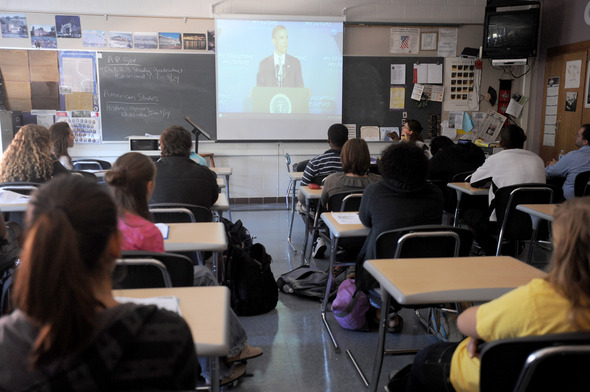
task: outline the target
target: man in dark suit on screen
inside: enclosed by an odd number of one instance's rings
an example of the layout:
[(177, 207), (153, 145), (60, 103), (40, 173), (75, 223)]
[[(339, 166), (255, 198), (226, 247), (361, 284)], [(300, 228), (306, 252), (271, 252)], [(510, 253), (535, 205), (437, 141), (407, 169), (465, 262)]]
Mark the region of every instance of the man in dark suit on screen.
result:
[(272, 41), (275, 48), (274, 53), (270, 56), (265, 58), (260, 62), (257, 77), (257, 87), (295, 87), (300, 88), (304, 86), (300, 61), (295, 57), (287, 54), (288, 42), (288, 34), (286, 28), (281, 25), (276, 25), (272, 32)]

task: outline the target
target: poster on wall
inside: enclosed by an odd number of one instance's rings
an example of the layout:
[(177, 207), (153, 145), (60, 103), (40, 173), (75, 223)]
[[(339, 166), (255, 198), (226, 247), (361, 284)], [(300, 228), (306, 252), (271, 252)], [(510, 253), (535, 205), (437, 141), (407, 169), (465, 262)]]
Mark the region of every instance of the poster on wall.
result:
[(566, 62), (566, 70), (564, 87), (565, 89), (574, 88), (579, 88), (580, 84), (580, 80), (581, 68), (582, 60), (575, 60)]
[(390, 53), (419, 53), (420, 33), (420, 28), (409, 28), (393, 27), (390, 31)]
[(554, 146), (555, 144), (556, 121), (557, 117), (557, 110), (559, 90), (560, 81), (560, 77), (550, 77), (547, 81), (544, 127), (543, 134), (543, 146)]
[(478, 98), (475, 90), (475, 59), (471, 59), (456, 57), (450, 58), (445, 58), (444, 74), (444, 92), (443, 111), (479, 111), (479, 106)]
[(1, 32), (3, 38), (28, 38), (27, 23), (25, 14), (2, 14), (0, 17)]
[(80, 17), (71, 15), (56, 15), (55, 17), (57, 37), (62, 38), (81, 38), (81, 30)]
[(584, 108), (590, 108), (590, 62), (589, 62), (587, 67), (586, 78), (585, 88), (584, 103)]

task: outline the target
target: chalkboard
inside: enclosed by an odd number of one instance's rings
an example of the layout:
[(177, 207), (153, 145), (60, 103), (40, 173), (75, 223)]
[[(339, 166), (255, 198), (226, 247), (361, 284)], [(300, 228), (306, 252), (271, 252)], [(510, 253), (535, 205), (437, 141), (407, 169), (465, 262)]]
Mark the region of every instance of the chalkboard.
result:
[[(423, 126), (422, 137), (428, 138), (429, 115), (437, 114), (440, 118), (442, 103), (429, 101), (426, 108), (417, 108), (411, 97), (413, 86), (413, 63), (419, 63), (423, 64), (434, 63), (444, 64), (444, 57), (361, 57), (345, 56), (343, 60), (343, 124), (357, 124), (357, 133), (361, 126), (402, 127), (403, 112), (407, 112), (407, 119), (415, 119)], [(389, 110), (391, 71), (391, 64), (406, 64), (405, 110)]]
[(183, 119), (186, 114), (215, 140), (216, 136), (215, 58), (213, 54), (187, 53), (146, 53), (102, 52), (97, 55), (98, 60), (103, 141), (124, 141), (127, 135), (159, 134), (171, 125), (180, 125), (190, 130), (193, 128)]

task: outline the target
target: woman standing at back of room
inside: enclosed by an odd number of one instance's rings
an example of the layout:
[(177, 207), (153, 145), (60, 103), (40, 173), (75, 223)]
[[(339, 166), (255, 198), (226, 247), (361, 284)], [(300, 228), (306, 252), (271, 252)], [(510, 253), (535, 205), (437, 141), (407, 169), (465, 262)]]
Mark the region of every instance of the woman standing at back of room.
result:
[(424, 138), (422, 136), (422, 132), (423, 128), (420, 123), (416, 120), (410, 118), (403, 126), (401, 132), (401, 140), (407, 142), (413, 143), (424, 150), (425, 155), (430, 159), (432, 155), (428, 147), (424, 142)]
[[(119, 229), (123, 234), (121, 250), (140, 250), (158, 252), (164, 252), (164, 241), (161, 233), (151, 220), (148, 203), (155, 186), (156, 167), (150, 158), (143, 154), (135, 152), (130, 152), (119, 157), (105, 176), (105, 181), (109, 186), (119, 207)], [(233, 311), (230, 311), (230, 352), (220, 367), (221, 385), (229, 383), (243, 376), (246, 371), (246, 365), (242, 361), (262, 355), (262, 349), (247, 344), (247, 334), (240, 321)], [(194, 286), (217, 286), (218, 282), (206, 266), (197, 266), (194, 270)], [(209, 381), (210, 371), (206, 359), (199, 358), (203, 372), (203, 376)]]
[(43, 183), (58, 175), (70, 173), (62, 165), (51, 156), (50, 137), (49, 131), (45, 127), (37, 125), (30, 124), (21, 127), (4, 153), (0, 165), (0, 182), (30, 182)]
[(74, 147), (74, 139), (73, 131), (67, 122), (57, 122), (50, 126), (49, 130), (51, 137), (52, 152), (55, 158), (68, 170), (73, 170), (74, 168), (71, 157), (68, 152), (68, 148)]
[(117, 209), (110, 195), (96, 182), (77, 176), (62, 176), (42, 186), (33, 194), (27, 213), (27, 236), (16, 275), (13, 296), (17, 310), (0, 320), (0, 390), (71, 390), (186, 390), (195, 388), (198, 368), (192, 334), (186, 322), (176, 314), (150, 306), (118, 303), (112, 295), (112, 274), (116, 260), (120, 255), (120, 235), (117, 229)]

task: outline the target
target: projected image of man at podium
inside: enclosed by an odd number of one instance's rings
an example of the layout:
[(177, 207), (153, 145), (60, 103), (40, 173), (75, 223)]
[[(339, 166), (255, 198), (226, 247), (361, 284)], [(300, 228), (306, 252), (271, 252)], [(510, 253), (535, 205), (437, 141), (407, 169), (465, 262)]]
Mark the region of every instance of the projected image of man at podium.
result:
[(282, 25), (276, 25), (272, 31), (272, 41), (275, 49), (273, 54), (265, 58), (260, 62), (257, 77), (257, 87), (294, 87), (299, 88), (304, 87), (301, 65), (300, 61), (295, 57), (287, 54), (288, 44), (288, 34), (286, 28)]

